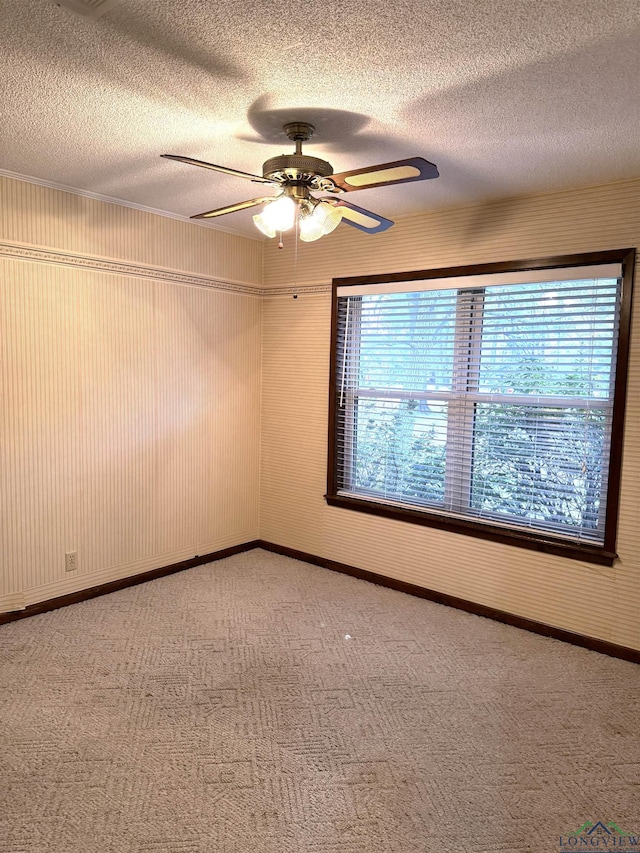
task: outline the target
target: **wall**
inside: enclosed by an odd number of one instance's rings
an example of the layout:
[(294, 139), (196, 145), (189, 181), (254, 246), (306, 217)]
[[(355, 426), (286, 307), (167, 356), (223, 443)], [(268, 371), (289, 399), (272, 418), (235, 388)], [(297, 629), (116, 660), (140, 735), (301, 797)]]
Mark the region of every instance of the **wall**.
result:
[[(630, 182), (444, 211), (406, 219), (384, 234), (370, 237), (344, 225), (317, 243), (299, 246), (297, 268), (291, 240), (281, 252), (271, 243), (266, 247), (264, 281), (269, 290), (263, 308), (263, 357), (261, 535), (265, 540), (386, 575), (549, 624), (640, 650), (640, 526), (638, 520), (640, 469), (640, 298), (635, 299), (618, 545), (619, 559), (611, 569), (331, 507), (325, 505), (330, 317), (330, 281), (332, 277), (547, 256), (640, 245), (640, 181)], [(292, 299), (294, 282), (298, 288), (298, 299)], [(640, 288), (640, 275), (636, 274), (636, 289)], [(366, 206), (365, 192), (359, 200)]]
[[(262, 271), (262, 245), (257, 241), (9, 179), (0, 179), (0, 612), (255, 539), (259, 531), (260, 282)], [(65, 551), (78, 551), (78, 571), (65, 573)]]
[[(333, 559), (640, 650), (640, 526), (637, 521), (640, 492), (640, 298), (635, 300), (629, 399), (625, 438), (618, 562), (609, 569), (329, 507), (325, 505), (330, 279), (337, 276), (484, 262), (640, 245), (640, 181), (438, 212), (401, 221), (388, 233), (371, 237), (345, 226), (315, 244), (299, 244), (297, 268), (292, 240), (280, 252), (270, 240), (264, 247), (257, 241), (9, 179), (0, 182), (0, 612), (257, 538)], [(78, 550), (79, 571), (65, 573), (64, 553)], [(260, 358), (263, 362), (262, 412), (260, 406)]]

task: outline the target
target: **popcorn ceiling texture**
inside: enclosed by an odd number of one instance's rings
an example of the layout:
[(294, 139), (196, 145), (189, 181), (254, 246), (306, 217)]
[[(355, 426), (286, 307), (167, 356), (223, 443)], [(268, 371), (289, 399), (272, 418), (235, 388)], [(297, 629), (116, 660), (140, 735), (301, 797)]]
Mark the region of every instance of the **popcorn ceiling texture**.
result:
[[(319, 128), (307, 151), (330, 161), (338, 171), (419, 155), (438, 163), (442, 176), (434, 181), (361, 192), (353, 200), (392, 218), (445, 206), (621, 180), (640, 175), (639, 6), (636, 0), (542, 0), (496, 0), (490, 3), (401, 0), (397, 3), (332, 0), (321, 4), (260, 0), (240, 6), (227, 0), (125, 0), (98, 20), (84, 18), (48, 0), (0, 0), (0, 20), (3, 134), (0, 143), (0, 170), (185, 216), (257, 195), (250, 182), (159, 159), (162, 152), (183, 154), (259, 174), (264, 159), (293, 149), (280, 131), (283, 119), (312, 120)], [(249, 212), (234, 213), (210, 226), (255, 233)]]

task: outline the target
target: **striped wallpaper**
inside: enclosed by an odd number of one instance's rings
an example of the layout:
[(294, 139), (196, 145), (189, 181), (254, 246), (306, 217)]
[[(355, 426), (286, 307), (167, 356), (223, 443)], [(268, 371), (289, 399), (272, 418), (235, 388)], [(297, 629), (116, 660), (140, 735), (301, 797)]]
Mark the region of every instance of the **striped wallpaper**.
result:
[[(370, 237), (345, 226), (314, 244), (299, 244), (297, 264), (292, 240), (280, 252), (274, 245), (6, 178), (0, 180), (0, 267), (0, 612), (258, 538), (442, 591), (563, 628), (640, 649), (640, 426), (640, 301), (635, 301), (629, 400), (624, 453), (619, 559), (610, 569), (334, 508), (325, 505), (330, 281), (335, 276), (505, 260), (640, 245), (640, 182), (635, 181), (436, 212), (402, 220), (388, 233)], [(65, 573), (64, 554), (77, 550), (79, 570)]]
[[(0, 234), (0, 612), (255, 539), (259, 532), (259, 430), (261, 303), (258, 299), (262, 250), (259, 242), (5, 178), (0, 184), (4, 204)], [(78, 570), (65, 572), (66, 551), (78, 551)]]
[(62, 250), (66, 253), (151, 265), (164, 271), (173, 270), (186, 271), (231, 282), (259, 285), (262, 279), (262, 243), (208, 227), (155, 215), (131, 208), (107, 203), (86, 197), (0, 176), (0, 241), (5, 243)]
[[(640, 245), (640, 181), (630, 182), (432, 213), (400, 221), (391, 231), (372, 237), (343, 226), (323, 240), (299, 248), (297, 271), (291, 244), (280, 252), (268, 243), (265, 255), (265, 284), (269, 289), (263, 304), (263, 363), (261, 537), (266, 540), (590, 636), (640, 650), (640, 298), (635, 300), (618, 548), (620, 558), (611, 569), (325, 505), (330, 318), (330, 282), (332, 277), (545, 256)], [(293, 284), (298, 284), (298, 299), (292, 299)]]

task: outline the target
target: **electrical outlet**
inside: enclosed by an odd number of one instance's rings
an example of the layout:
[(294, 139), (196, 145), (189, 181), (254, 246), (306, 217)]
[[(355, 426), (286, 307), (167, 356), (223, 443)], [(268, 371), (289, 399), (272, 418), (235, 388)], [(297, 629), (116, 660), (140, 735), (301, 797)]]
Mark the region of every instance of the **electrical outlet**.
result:
[(77, 556), (77, 552), (67, 552), (65, 555), (65, 571), (69, 572), (77, 570), (78, 566)]

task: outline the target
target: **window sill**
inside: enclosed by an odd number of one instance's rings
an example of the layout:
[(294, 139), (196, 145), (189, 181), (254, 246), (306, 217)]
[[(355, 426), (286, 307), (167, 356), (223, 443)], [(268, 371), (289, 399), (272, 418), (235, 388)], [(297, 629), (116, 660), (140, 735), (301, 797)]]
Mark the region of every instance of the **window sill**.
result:
[(406, 522), (430, 527), (532, 550), (605, 566), (612, 566), (617, 555), (598, 546), (569, 542), (538, 534), (532, 534), (505, 527), (503, 528), (470, 520), (462, 519), (420, 509), (411, 509), (366, 499), (343, 495), (328, 494), (324, 496), (329, 506), (371, 514)]

